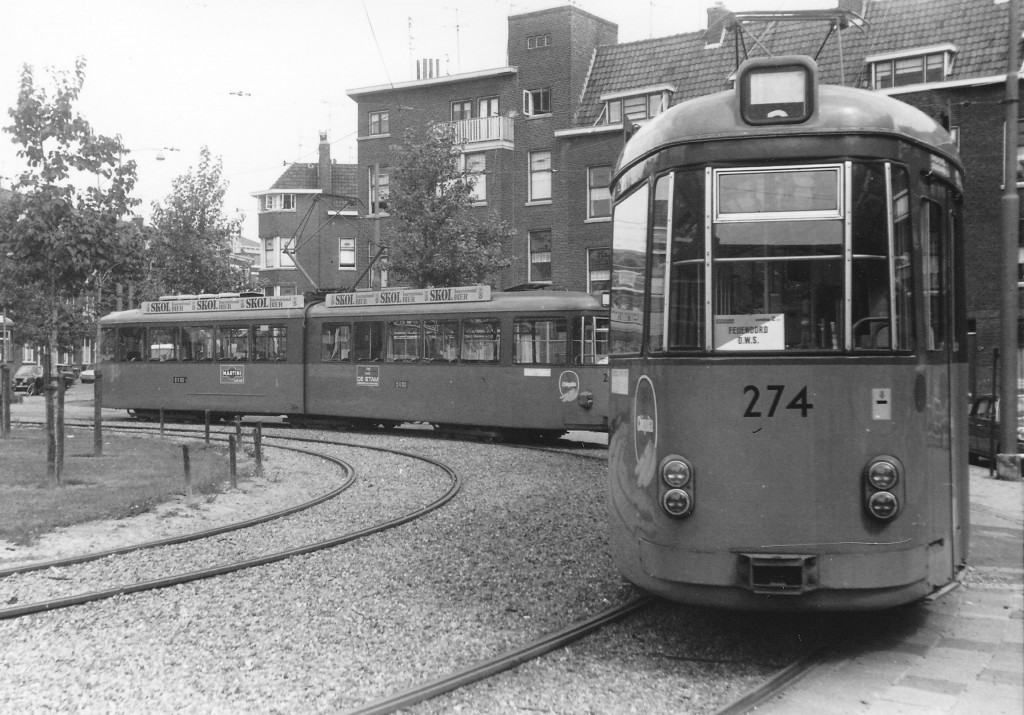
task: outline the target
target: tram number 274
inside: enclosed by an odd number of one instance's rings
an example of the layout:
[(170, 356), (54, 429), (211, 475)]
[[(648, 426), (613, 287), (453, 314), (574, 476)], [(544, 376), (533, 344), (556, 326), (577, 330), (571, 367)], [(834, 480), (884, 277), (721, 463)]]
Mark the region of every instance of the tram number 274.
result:
[[(746, 385), (744, 389), (744, 394), (749, 396), (749, 401), (743, 417), (763, 417), (759, 404), (762, 396), (761, 388), (754, 385)], [(809, 410), (813, 409), (813, 405), (808, 400), (807, 387), (803, 386), (797, 393), (784, 407), (788, 410), (799, 410), (802, 417), (806, 418)], [(770, 405), (767, 410), (767, 417), (774, 417), (786, 389), (785, 385), (766, 385), (766, 391), (774, 394), (774, 398), (766, 395), (764, 399), (766, 404), (770, 398)]]

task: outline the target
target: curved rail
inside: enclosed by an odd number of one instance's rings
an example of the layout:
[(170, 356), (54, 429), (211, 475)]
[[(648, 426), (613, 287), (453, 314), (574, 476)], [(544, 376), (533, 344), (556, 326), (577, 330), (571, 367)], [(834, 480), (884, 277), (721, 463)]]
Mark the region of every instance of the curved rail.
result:
[[(164, 588), (214, 577), (276, 562), (343, 544), (391, 529), (414, 520), (439, 508), (453, 499), (461, 489), (462, 481), (458, 474), (450, 467), (434, 459), (399, 450), (332, 441), (327, 444), (365, 449), (399, 455), (429, 463), (439, 468), (449, 476), (451, 482), (447, 491), (434, 501), (419, 509), (373, 526), (343, 534), (324, 540), (282, 551), (181, 574), (65, 597), (8, 608), (0, 609), (0, 620), (16, 618), (27, 615), (108, 599), (117, 596)], [(344, 466), (352, 473), (351, 468), (340, 460), (322, 455), (315, 455)], [(294, 441), (325, 442), (321, 440), (296, 438), (286, 438)]]

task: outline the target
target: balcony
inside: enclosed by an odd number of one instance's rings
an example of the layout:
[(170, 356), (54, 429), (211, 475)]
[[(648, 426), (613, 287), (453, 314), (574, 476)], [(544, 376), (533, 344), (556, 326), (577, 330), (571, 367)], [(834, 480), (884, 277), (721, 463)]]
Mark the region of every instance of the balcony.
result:
[(459, 141), (472, 146), (466, 146), (466, 150), (480, 150), (496, 148), (509, 149), (514, 149), (514, 123), (511, 118), (502, 116), (491, 116), (487, 117), (451, 122)]

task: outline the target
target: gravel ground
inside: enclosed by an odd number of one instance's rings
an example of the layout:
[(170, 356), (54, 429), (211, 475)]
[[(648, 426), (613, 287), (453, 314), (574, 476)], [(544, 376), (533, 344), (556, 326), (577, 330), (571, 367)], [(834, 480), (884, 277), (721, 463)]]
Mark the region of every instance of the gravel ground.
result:
[[(336, 712), (354, 708), (490, 657), (638, 595), (614, 571), (605, 546), (604, 461), (498, 445), (388, 435), (323, 433), (324, 438), (391, 447), (430, 456), (454, 467), (465, 481), (462, 494), (439, 511), (388, 532), (325, 551), (223, 577), (0, 623), (0, 712), (99, 712), (289, 713)], [(660, 604), (577, 644), (480, 684), (414, 707), (416, 713), (480, 712), (643, 713), (711, 712), (759, 682), (830, 631), (833, 623), (806, 616), (744, 615)], [(307, 514), (193, 546), (180, 546), (0, 581), (0, 605), (15, 597), (19, 603), (172, 572), (180, 572), (329, 537), (378, 522), (433, 500), (446, 488), (447, 478), (435, 467), (401, 457), (343, 447), (325, 447), (354, 466), (360, 479), (338, 499)], [(283, 473), (320, 473), (325, 483), (340, 477), (317, 461), (280, 452), (267, 461)]]

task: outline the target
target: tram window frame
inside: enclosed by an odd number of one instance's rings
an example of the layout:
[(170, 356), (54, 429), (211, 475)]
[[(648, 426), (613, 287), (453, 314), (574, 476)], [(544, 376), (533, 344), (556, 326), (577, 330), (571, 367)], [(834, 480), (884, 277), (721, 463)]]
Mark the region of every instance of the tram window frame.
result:
[(146, 350), (146, 329), (142, 326), (123, 326), (118, 329), (117, 360), (123, 362), (137, 362), (142, 360)]
[(931, 351), (940, 351), (945, 349), (949, 341), (948, 299), (949, 289), (948, 269), (949, 253), (948, 230), (943, 203), (933, 196), (926, 196), (921, 198), (922, 271), (922, 299), (924, 312), (925, 348)]
[(393, 320), (386, 323), (386, 347), (385, 362), (392, 363), (402, 363), (419, 362), (422, 355), (422, 326), (418, 320)]
[(376, 320), (364, 320), (353, 322), (353, 357), (356, 362), (382, 362), (384, 358), (384, 321)]
[(574, 336), (575, 344), (574, 364), (591, 365), (599, 365), (608, 364), (610, 345), (610, 321), (607, 316), (579, 315), (574, 318)]
[(648, 238), (650, 185), (645, 181), (616, 204), (613, 214), (612, 276), (610, 296), (611, 355), (639, 355), (643, 344), (643, 330), (647, 276), (647, 265), (646, 258)]
[[(513, 364), (522, 365), (566, 365), (569, 345), (568, 334), (568, 320), (561, 316), (544, 316), (542, 317), (516, 317), (513, 321)], [(562, 352), (557, 352), (560, 344)]]
[[(217, 325), (215, 347), (217, 360), (221, 362), (249, 362), (253, 353), (252, 344), (251, 329), (249, 325), (229, 325)], [(245, 349), (244, 356), (237, 355), (237, 349), (240, 344), (244, 344)], [(227, 355), (228, 348), (232, 349), (233, 354)], [(244, 338), (244, 343), (238, 342)]]
[(442, 320), (428, 319), (423, 321), (423, 362), (452, 363), (459, 361), (459, 320)]
[[(213, 325), (189, 325), (181, 327), (180, 333), (181, 345), (180, 355), (183, 362), (203, 362), (212, 361), (216, 352), (216, 331)], [(202, 346), (201, 352), (206, 357), (195, 357), (197, 353), (196, 346)]]
[(277, 323), (261, 323), (252, 326), (252, 359), (257, 362), (282, 362), (287, 360), (288, 350), (288, 330), (286, 325)]
[(336, 362), (350, 362), (352, 354), (352, 347), (353, 335), (351, 323), (324, 323), (321, 328), (321, 362), (331, 363)]
[(147, 331), (146, 350), (145, 357), (146, 361), (157, 362), (177, 361), (179, 341), (178, 336), (179, 329), (175, 326), (162, 327), (158, 326), (148, 326)]
[(484, 364), (499, 364), (501, 357), (501, 323), (499, 319), (488, 317), (464, 318), (460, 323), (460, 359), (461, 363)]
[[(667, 335), (667, 342), (657, 346), (652, 339), (649, 348), (653, 351), (668, 350), (704, 350), (707, 318), (706, 285), (706, 241), (705, 208), (707, 189), (706, 172), (701, 169), (675, 171), (671, 176), (672, 185), (670, 210), (671, 260), (665, 282), (668, 288), (668, 300), (663, 337)], [(697, 197), (696, 201), (686, 201), (686, 197)]]
[(118, 362), (118, 346), (121, 344), (118, 336), (118, 330), (115, 326), (108, 328), (101, 328), (100, 333), (100, 344), (98, 347), (98, 362), (103, 363)]

